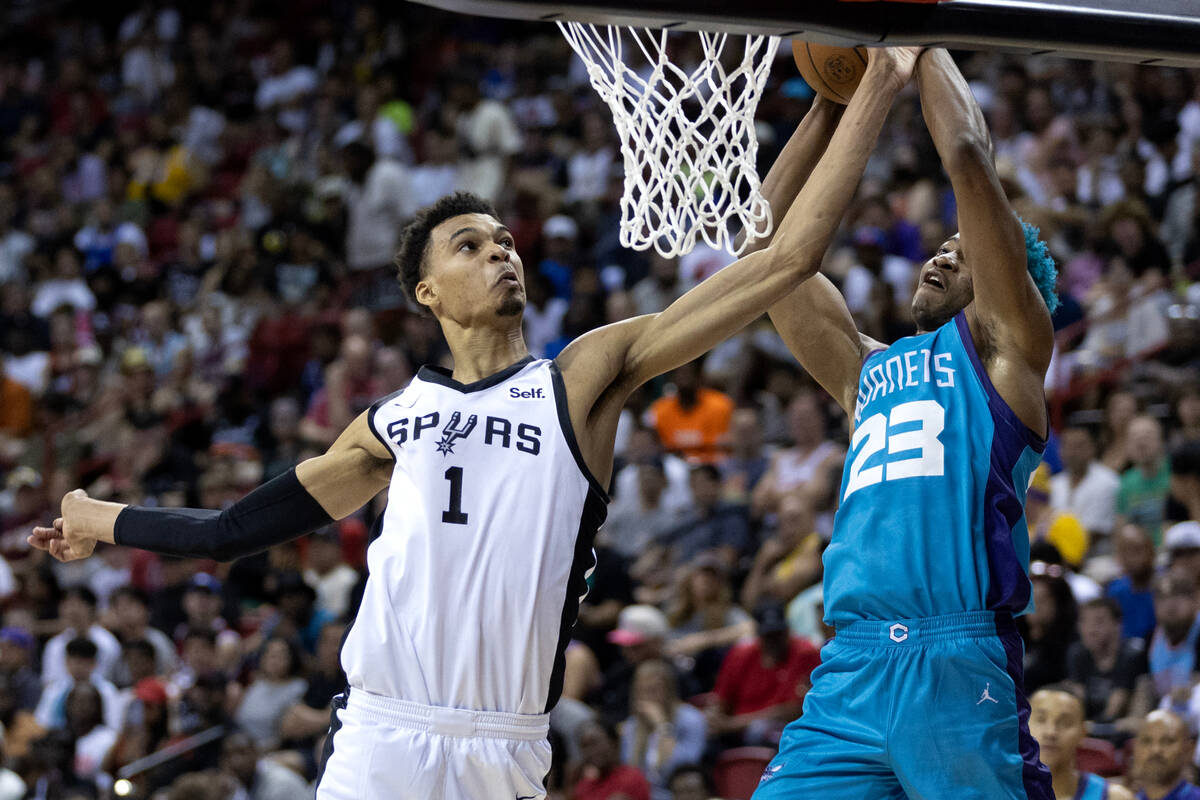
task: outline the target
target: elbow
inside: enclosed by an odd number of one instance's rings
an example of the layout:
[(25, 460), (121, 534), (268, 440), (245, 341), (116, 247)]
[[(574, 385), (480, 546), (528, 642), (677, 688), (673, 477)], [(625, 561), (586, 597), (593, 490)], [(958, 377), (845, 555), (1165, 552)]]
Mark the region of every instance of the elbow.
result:
[(766, 252), (778, 274), (784, 275), (793, 282), (798, 284), (817, 274), (820, 269), (823, 252), (815, 252), (814, 248), (784, 237), (772, 243)]
[(990, 138), (985, 131), (979, 132), (971, 131), (961, 133), (954, 138), (946, 152), (942, 154), (943, 166), (952, 178), (957, 175), (972, 175), (987, 171), (995, 171)]

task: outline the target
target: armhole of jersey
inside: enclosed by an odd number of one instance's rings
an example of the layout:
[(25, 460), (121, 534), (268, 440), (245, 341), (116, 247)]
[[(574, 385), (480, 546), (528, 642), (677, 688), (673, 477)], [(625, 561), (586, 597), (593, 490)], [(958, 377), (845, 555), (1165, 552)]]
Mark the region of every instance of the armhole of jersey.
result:
[(1025, 424), (996, 390), (976, 350), (964, 312), (959, 312), (953, 320), (959, 339), (988, 398), (993, 417), (1003, 422), (1021, 437), (1025, 444), (1038, 453), (1044, 452), (1047, 443), (1046, 439)]
[(372, 433), (385, 448), (395, 463), (396, 460), (396, 453), (391, 445), (378, 429), (375, 423), (375, 415), (379, 408), (402, 393), (406, 389), (401, 389), (378, 400), (372, 404), (368, 411), (367, 418), (368, 426)]
[(588, 482), (591, 489), (598, 494), (606, 505), (610, 499), (608, 493), (596, 478), (584, 460), (571, 424), (564, 381), (556, 361), (550, 359), (549, 368), (552, 379), (552, 385), (559, 424), (571, 453), (574, 458), (579, 469)]

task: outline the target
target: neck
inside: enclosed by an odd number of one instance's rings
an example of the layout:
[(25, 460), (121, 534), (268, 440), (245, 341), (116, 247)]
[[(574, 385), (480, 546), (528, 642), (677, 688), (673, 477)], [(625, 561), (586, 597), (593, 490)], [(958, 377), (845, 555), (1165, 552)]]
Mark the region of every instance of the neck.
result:
[(522, 336), (519, 317), (515, 317), (516, 323), (512, 327), (502, 330), (491, 328), (463, 328), (450, 321), (443, 321), (443, 329), (454, 360), (453, 379), (461, 383), (469, 383), (483, 379), (511, 365), (530, 354)]
[(1059, 798), (1073, 798), (1077, 790), (1080, 779), (1080, 773), (1070, 764), (1051, 768), (1053, 787), (1055, 796)]
[(1142, 791), (1149, 800), (1160, 800), (1165, 797), (1177, 786), (1181, 779), (1180, 777), (1176, 777), (1175, 779), (1167, 783), (1148, 783), (1143, 786)]
[(1085, 463), (1083, 464), (1068, 468), (1068, 473), (1072, 484), (1077, 484), (1085, 478), (1091, 463)]

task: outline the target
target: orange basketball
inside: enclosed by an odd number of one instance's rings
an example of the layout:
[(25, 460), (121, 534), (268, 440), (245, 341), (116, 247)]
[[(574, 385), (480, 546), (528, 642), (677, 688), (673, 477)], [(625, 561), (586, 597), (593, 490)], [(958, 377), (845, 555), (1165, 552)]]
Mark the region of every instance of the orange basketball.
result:
[(867, 64), (867, 53), (864, 47), (840, 47), (825, 45), (794, 39), (792, 44), (794, 57), (801, 76), (821, 96), (841, 104), (847, 104), (864, 75)]

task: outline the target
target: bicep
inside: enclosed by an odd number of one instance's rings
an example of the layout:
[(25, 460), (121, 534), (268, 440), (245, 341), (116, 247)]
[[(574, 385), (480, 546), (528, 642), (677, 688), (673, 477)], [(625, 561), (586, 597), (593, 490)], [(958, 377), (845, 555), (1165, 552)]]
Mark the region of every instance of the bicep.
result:
[(371, 430), (368, 419), (369, 412), (364, 412), (347, 427), (325, 454), (303, 461), (296, 469), (297, 479), (333, 519), (342, 519), (364, 505), (389, 484), (393, 463), (391, 454)]
[(769, 309), (769, 316), (786, 345), (802, 366), (829, 394), (833, 396), (847, 413), (852, 413), (864, 354), (864, 343), (843, 298), (831, 281), (822, 274), (817, 274), (799, 286)]

